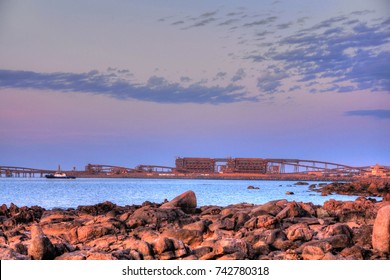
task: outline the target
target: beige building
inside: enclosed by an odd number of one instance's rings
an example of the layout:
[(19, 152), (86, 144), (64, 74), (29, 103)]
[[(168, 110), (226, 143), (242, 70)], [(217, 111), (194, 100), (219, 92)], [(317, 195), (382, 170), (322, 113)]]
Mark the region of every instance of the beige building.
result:
[(381, 177), (385, 177), (387, 175), (387, 171), (384, 166), (381, 166), (377, 164), (376, 165), (371, 167), (371, 174), (372, 176)]

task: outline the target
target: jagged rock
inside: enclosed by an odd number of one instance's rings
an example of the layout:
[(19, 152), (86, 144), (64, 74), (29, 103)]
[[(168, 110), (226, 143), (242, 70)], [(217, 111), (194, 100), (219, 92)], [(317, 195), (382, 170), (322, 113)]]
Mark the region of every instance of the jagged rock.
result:
[(116, 205), (110, 202), (107, 201), (105, 202), (90, 206), (81, 206), (77, 207), (77, 211), (89, 214), (95, 216), (105, 214), (111, 211), (117, 207)]
[(313, 235), (312, 230), (310, 230), (308, 226), (305, 224), (294, 224), (287, 229), (287, 238), (292, 241), (300, 240), (305, 241), (309, 241), (312, 239)]
[(157, 208), (146, 206), (135, 211), (130, 217), (131, 219), (135, 219), (140, 221), (143, 226), (147, 224), (150, 226), (154, 226), (158, 228), (160, 227), (174, 222), (179, 223), (183, 218), (188, 217), (181, 209), (168, 207), (164, 208)]

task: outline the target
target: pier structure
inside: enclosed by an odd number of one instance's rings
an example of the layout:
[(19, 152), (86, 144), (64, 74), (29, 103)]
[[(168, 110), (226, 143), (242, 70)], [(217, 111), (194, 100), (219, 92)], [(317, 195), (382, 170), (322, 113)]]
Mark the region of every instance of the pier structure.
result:
[[(156, 165), (139, 165), (135, 167), (129, 167), (100, 164), (87, 164), (84, 170), (80, 171), (73, 170), (64, 172), (68, 175), (79, 177), (118, 177), (141, 178), (200, 178), (204, 177), (215, 178), (230, 178), (234, 179), (241, 178), (261, 178), (265, 179), (270, 178), (274, 179), (292, 177), (319, 178), (346, 177), (390, 177), (390, 166), (369, 166), (355, 167), (343, 164), (314, 160), (271, 158), (231, 158), (233, 157), (221, 158), (179, 157), (175, 159), (175, 167)], [(51, 174), (56, 172), (56, 170), (51, 170), (32, 168), (9, 166), (0, 166), (0, 177), (43, 177), (47, 174)]]
[(0, 166), (0, 177), (21, 177), (25, 178), (30, 177), (36, 177), (34, 176), (42, 177), (47, 174), (50, 174), (55, 172), (55, 170), (40, 169), (34, 168), (23, 167), (9, 166)]

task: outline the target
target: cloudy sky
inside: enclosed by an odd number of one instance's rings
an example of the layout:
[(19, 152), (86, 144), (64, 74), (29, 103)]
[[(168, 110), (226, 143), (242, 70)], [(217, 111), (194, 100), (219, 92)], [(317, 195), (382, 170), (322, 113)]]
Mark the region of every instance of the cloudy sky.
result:
[(54, 168), (59, 164), (65, 169), (81, 169), (88, 163), (112, 164), (131, 167), (140, 164), (173, 165), (176, 156), (293, 158), (322, 160), (359, 166), (375, 164), (390, 165), (390, 13), (390, 2), (386, 0), (315, 1), (311, 0), (267, 1), (239, 1), (227, 0), (191, 1), (173, 0), (113, 1), (39, 0), (35, 1), (3, 0), (0, 4), (0, 165)]

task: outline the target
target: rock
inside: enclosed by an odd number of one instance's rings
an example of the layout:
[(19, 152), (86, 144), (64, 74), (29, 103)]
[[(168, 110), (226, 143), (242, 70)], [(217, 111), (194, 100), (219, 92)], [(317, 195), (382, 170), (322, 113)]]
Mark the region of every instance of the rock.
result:
[(371, 225), (362, 225), (362, 226), (351, 229), (353, 230), (353, 243), (356, 245), (367, 248), (372, 248), (372, 236), (373, 226)]
[(55, 249), (53, 245), (49, 239), (43, 232), (41, 228), (38, 224), (35, 224), (31, 226), (31, 241), (30, 245), (28, 249), (28, 255), (30, 255), (33, 259), (38, 260), (50, 260), (54, 259), (55, 255)]
[(304, 260), (320, 260), (324, 258), (326, 253), (331, 252), (329, 251), (333, 248), (332, 247), (328, 242), (320, 241), (319, 241), (303, 247), (302, 256)]
[(294, 183), (294, 185), (309, 185), (309, 183), (307, 182), (298, 182)]
[(361, 247), (357, 246), (353, 246), (348, 248), (343, 249), (340, 253), (340, 256), (344, 257), (345, 259), (354, 260), (362, 260), (364, 259), (363, 254), (363, 250)]
[(230, 238), (226, 238), (224, 239), (218, 240), (214, 245), (213, 252), (218, 256), (236, 253), (239, 253), (242, 257), (243, 259), (246, 255), (247, 257), (248, 249), (248, 245), (245, 241), (238, 239)]
[(320, 207), (321, 208), (317, 208), (316, 210), (316, 214), (318, 218), (323, 219), (321, 218), (326, 218), (330, 216), (328, 212), (324, 209)]
[(154, 259), (154, 254), (152, 246), (148, 243), (142, 240), (138, 240), (133, 237), (127, 238), (129, 239), (124, 240), (122, 244), (123, 244), (124, 248), (137, 251), (141, 254), (142, 259), (146, 260), (150, 260)]
[(257, 187), (251, 186), (248, 186), (247, 189), (251, 189), (252, 190), (256, 189), (256, 190), (261, 188)]
[(161, 235), (161, 236), (180, 240), (189, 245), (199, 245), (203, 240), (203, 236), (202, 232), (198, 230), (180, 229), (166, 229)]
[(191, 251), (191, 254), (195, 255), (198, 258), (200, 258), (205, 255), (211, 252), (212, 252), (212, 247), (206, 246), (201, 246), (196, 248)]
[(130, 219), (134, 219), (138, 224), (143, 225), (147, 225), (150, 227), (155, 227), (159, 228), (172, 223), (178, 223), (187, 217), (188, 217), (181, 209), (168, 207), (161, 207), (165, 205), (164, 203), (160, 208), (150, 207), (152, 206), (146, 206), (136, 210), (130, 217)]
[(347, 247), (351, 246), (351, 241), (349, 237), (348, 239), (348, 236), (344, 234), (339, 234), (323, 239), (328, 242), (332, 247), (334, 249), (343, 249)]
[(313, 235), (312, 231), (309, 228), (306, 224), (294, 224), (287, 229), (287, 238), (292, 241), (300, 240), (305, 241), (309, 241), (312, 239)]
[(31, 258), (31, 257), (21, 254), (10, 248), (4, 248), (0, 247), (0, 260), (30, 260)]
[(214, 206), (207, 206), (205, 207), (201, 207), (201, 211), (202, 211), (200, 215), (202, 216), (209, 215), (219, 215), (222, 209), (222, 207)]
[(289, 202), (285, 208), (276, 215), (276, 218), (279, 219), (289, 218), (296, 217), (303, 217), (310, 216), (310, 214), (305, 211), (297, 202), (293, 201), (291, 202)]
[(260, 228), (273, 229), (277, 226), (278, 222), (278, 219), (270, 215), (260, 215), (262, 216), (258, 216), (257, 219), (256, 228)]
[(197, 201), (196, 196), (194, 192), (190, 190), (176, 197), (171, 201), (163, 204), (160, 208), (168, 208), (177, 207), (181, 208), (184, 212), (190, 214), (195, 212), (197, 205)]
[(75, 251), (73, 252), (68, 252), (61, 255), (55, 258), (55, 260), (86, 260), (87, 258), (87, 252), (83, 251)]
[(390, 193), (385, 193), (383, 196), (383, 201), (390, 201)]
[(102, 252), (89, 252), (88, 251), (86, 260), (115, 260), (116, 258), (110, 254)]
[(289, 195), (294, 195), (294, 192), (290, 191), (288, 191), (284, 194)]
[(267, 214), (274, 216), (276, 216), (283, 208), (277, 205), (277, 201), (272, 201), (256, 207), (251, 210), (249, 214), (251, 216), (256, 216), (260, 215)]
[(382, 253), (390, 253), (390, 205), (386, 205), (379, 209), (377, 216), (374, 223), (372, 238), (372, 247)]
[(88, 225), (77, 228), (77, 232), (78, 240), (81, 242), (85, 242), (91, 240), (96, 239), (108, 234), (115, 233), (116, 231), (114, 226), (110, 224), (90, 224), (92, 225)]
[(328, 226), (325, 230), (325, 235), (323, 236), (328, 237), (338, 235), (340, 234), (345, 235), (346, 235), (349, 240), (352, 240), (352, 232), (351, 228), (347, 225), (342, 223), (338, 223), (333, 225)]
[(174, 247), (173, 246), (172, 240), (166, 237), (160, 237), (154, 241), (153, 246), (154, 252), (159, 255), (160, 255), (165, 252), (169, 251), (173, 251)]
[(95, 216), (105, 214), (111, 211), (117, 207), (116, 205), (108, 201), (105, 202), (90, 206), (81, 206), (77, 207), (77, 211), (89, 214)]

